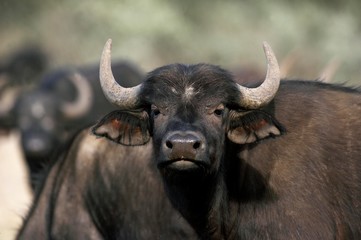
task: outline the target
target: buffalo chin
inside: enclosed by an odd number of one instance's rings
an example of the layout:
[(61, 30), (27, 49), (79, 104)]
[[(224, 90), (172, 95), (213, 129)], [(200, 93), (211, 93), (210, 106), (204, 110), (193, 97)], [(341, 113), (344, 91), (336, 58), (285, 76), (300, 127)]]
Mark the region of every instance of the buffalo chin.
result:
[(167, 167), (172, 169), (181, 171), (185, 170), (189, 170), (198, 169), (200, 166), (195, 163), (195, 162), (187, 160), (177, 160), (179, 161), (175, 161), (168, 165)]
[(192, 172), (196, 171), (196, 172), (200, 171), (204, 171), (206, 167), (204, 163), (200, 161), (185, 159), (177, 159), (175, 160), (170, 160), (164, 161), (158, 164), (158, 168), (162, 170), (163, 171), (182, 172)]

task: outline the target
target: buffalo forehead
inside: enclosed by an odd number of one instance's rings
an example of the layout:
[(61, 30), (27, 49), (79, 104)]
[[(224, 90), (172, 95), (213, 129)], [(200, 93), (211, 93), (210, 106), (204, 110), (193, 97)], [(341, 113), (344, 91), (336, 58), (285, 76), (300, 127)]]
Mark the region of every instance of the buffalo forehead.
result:
[(182, 89), (171, 87), (162, 90), (161, 92), (158, 88), (154, 93), (151, 102), (155, 104), (160, 107), (165, 107), (170, 105), (175, 106), (186, 106), (191, 107), (189, 106), (195, 107), (201, 105), (207, 107), (211, 106), (218, 105), (227, 101), (227, 93), (219, 90), (220, 89), (202, 88), (198, 88), (191, 86), (184, 86)]
[(235, 92), (235, 84), (229, 74), (223, 70), (219, 70), (219, 68), (211, 65), (196, 65), (186, 66), (182, 65), (177, 67), (171, 66), (168, 68), (163, 69), (154, 72), (152, 76), (148, 79), (147, 84), (148, 92), (150, 89), (150, 93), (144, 95), (152, 96), (151, 102), (161, 102), (163, 103), (168, 102), (187, 103), (191, 102), (196, 105), (200, 102), (206, 101), (210, 101), (214, 102), (218, 100), (224, 102), (229, 98), (229, 95)]

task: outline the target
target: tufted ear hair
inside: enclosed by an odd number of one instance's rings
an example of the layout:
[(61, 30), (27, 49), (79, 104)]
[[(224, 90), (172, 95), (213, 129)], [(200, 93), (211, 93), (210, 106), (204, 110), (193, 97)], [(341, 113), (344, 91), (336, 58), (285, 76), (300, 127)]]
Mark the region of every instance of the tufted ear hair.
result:
[(92, 133), (99, 137), (104, 137), (119, 144), (130, 146), (145, 145), (150, 139), (149, 117), (147, 111), (113, 111), (101, 119), (92, 129)]
[(230, 116), (228, 124), (227, 136), (229, 140), (237, 144), (246, 144), (256, 142), (266, 138), (279, 136), (285, 133), (285, 128), (273, 117), (262, 111), (256, 110), (248, 112), (240, 112), (232, 110), (229, 116)]

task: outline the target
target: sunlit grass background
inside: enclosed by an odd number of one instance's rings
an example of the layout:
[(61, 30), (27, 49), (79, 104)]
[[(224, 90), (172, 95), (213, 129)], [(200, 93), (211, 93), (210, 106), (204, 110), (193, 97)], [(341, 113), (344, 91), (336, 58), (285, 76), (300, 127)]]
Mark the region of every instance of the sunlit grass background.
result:
[(98, 62), (103, 45), (108, 38), (113, 38), (113, 57), (128, 59), (140, 66), (146, 72), (158, 66), (175, 62), (184, 62), (188, 63), (205, 62), (216, 64), (232, 69), (253, 65), (264, 69), (264, 59), (261, 44), (265, 40), (270, 43), (280, 61), (293, 51), (297, 57), (295, 64), (287, 75), (293, 78), (301, 78), (312, 79), (318, 77), (319, 72), (334, 58), (341, 64), (332, 80), (336, 82), (346, 82), (354, 85), (361, 84), (361, 17), (359, 13), (361, 2), (357, 0), (351, 1), (322, 0), (290, 1), (283, 0), (275, 1), (243, 1), (169, 0), (106, 0), (100, 1), (70, 0), (52, 1), (30, 0), (5, 0), (0, 3), (0, 57), (5, 57), (13, 50), (24, 44), (36, 43), (43, 47), (51, 57), (50, 67), (54, 68), (69, 65), (81, 65)]

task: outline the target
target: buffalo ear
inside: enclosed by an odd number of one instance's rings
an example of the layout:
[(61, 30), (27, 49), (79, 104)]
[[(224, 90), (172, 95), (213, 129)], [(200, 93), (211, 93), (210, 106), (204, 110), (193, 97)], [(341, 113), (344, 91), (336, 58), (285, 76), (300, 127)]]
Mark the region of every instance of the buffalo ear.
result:
[(237, 144), (244, 144), (256, 142), (270, 137), (275, 137), (284, 134), (285, 130), (283, 126), (275, 119), (271, 116), (264, 112), (260, 111), (252, 111), (247, 113), (241, 112), (231, 111), (228, 126), (227, 136), (229, 140)]
[(129, 146), (142, 145), (146, 143), (150, 140), (149, 123), (149, 118), (147, 112), (143, 111), (136, 112), (128, 111), (115, 111), (108, 114), (97, 123), (92, 129), (93, 134), (99, 137), (104, 137), (110, 140), (120, 144)]

